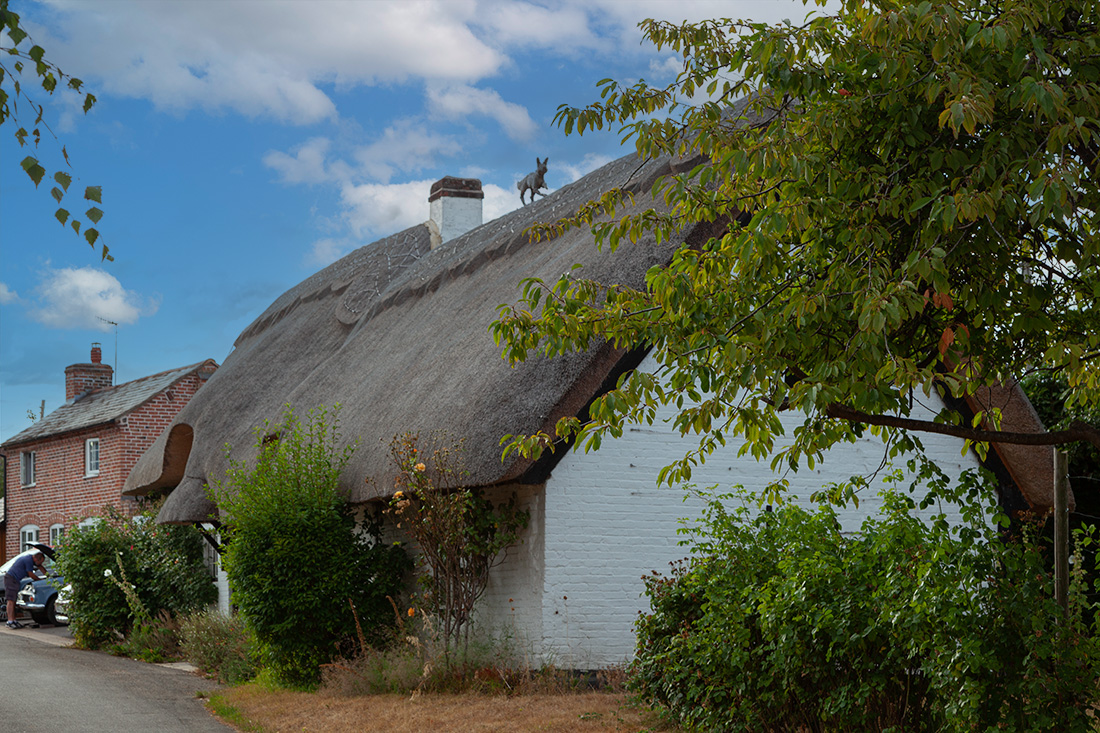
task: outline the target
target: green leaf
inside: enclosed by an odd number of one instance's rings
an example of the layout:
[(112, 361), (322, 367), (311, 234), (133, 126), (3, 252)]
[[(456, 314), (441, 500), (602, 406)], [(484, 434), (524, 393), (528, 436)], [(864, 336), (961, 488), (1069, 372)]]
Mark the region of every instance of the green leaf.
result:
[(45, 169), (38, 163), (37, 159), (32, 156), (28, 156), (21, 162), (21, 166), (34, 182), (36, 187), (40, 184), (46, 173)]
[(103, 214), (102, 210), (96, 207), (91, 207), (86, 211), (86, 215), (93, 223), (98, 224)]
[(63, 190), (67, 191), (72, 179), (70, 175), (60, 171), (59, 171), (54, 174), (53, 179), (61, 186)]
[(61, 202), (64, 196), (64, 191), (58, 187), (54, 186), (51, 190), (51, 194), (55, 199), (57, 203)]
[(95, 243), (99, 236), (98, 230), (90, 227), (84, 231), (84, 236), (90, 245), (94, 247)]
[(57, 220), (64, 226), (68, 220), (69, 216), (69, 212), (65, 209), (61, 208), (58, 208), (54, 215)]
[(932, 201), (932, 197), (923, 197), (916, 200), (912, 205), (909, 210), (910, 214), (914, 213), (922, 208)]
[(101, 194), (101, 186), (88, 186), (85, 191), (84, 198), (98, 203), (102, 203)]

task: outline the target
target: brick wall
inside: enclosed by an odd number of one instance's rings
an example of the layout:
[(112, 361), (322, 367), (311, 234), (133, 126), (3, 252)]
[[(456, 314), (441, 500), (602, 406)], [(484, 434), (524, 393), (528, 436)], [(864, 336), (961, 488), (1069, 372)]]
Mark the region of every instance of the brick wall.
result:
[[(68, 433), (15, 447), (7, 451), (7, 513), (5, 551), (9, 557), (18, 551), (21, 528), (28, 525), (38, 525), (40, 542), (49, 542), (49, 526), (59, 523), (68, 529), (86, 517), (100, 514), (103, 506), (110, 504), (129, 516), (137, 512), (136, 500), (122, 497), (121, 491), (126, 477), (140, 456), (169, 424), (204, 382), (197, 374), (191, 374), (114, 423)], [(98, 476), (85, 476), (85, 440), (96, 437), (100, 438), (100, 469)], [(34, 486), (24, 487), (20, 484), (20, 452), (36, 451), (36, 481)]]

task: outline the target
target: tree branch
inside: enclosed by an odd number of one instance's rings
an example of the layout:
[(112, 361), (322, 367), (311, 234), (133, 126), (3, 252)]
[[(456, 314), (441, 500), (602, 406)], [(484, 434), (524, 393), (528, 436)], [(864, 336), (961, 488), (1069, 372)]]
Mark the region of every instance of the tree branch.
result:
[(1027, 445), (1059, 445), (1084, 441), (1100, 449), (1100, 428), (1078, 420), (1071, 423), (1068, 429), (1043, 433), (1025, 433), (985, 430), (888, 415), (865, 413), (840, 404), (832, 404), (826, 410), (826, 415), (831, 418), (847, 420), (853, 422), (899, 428), (914, 431), (943, 434), (979, 442)]

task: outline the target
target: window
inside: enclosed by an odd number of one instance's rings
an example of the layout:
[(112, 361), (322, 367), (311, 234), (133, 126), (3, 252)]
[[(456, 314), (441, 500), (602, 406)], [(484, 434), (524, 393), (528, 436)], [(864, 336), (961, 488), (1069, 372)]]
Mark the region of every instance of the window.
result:
[(26, 525), (20, 529), (20, 552), (24, 551), (30, 548), (30, 544), (38, 542), (38, 538), (39, 528), (35, 525)]
[(100, 465), (100, 442), (99, 438), (93, 438), (85, 440), (85, 476), (98, 476)]
[(22, 452), (20, 455), (20, 475), (21, 485), (26, 486), (31, 486), (35, 484), (36, 480), (36, 453), (32, 451), (28, 452)]
[(220, 568), (220, 556), (217, 549), (213, 543), (220, 542), (220, 535), (212, 524), (201, 524), (201, 530), (204, 535), (203, 548), (203, 560), (204, 564), (210, 573), (212, 578), (217, 581)]
[(57, 523), (50, 526), (50, 540), (49, 544), (52, 546), (56, 546), (59, 542), (64, 534), (65, 528), (63, 524)]

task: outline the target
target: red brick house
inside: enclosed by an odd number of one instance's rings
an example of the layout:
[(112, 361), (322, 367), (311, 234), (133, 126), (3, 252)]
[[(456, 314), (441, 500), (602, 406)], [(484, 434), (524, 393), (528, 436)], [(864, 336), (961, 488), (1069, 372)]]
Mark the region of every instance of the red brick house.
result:
[(114, 386), (112, 366), (103, 363), (99, 343), (91, 345), (91, 363), (74, 364), (65, 368), (66, 404), (0, 445), (5, 467), (4, 537), (0, 549), (0, 561), (22, 550), (29, 542), (42, 541), (53, 545), (66, 529), (109, 504), (129, 515), (136, 513), (136, 500), (121, 495), (123, 484), (136, 461), (219, 366), (212, 359)]

